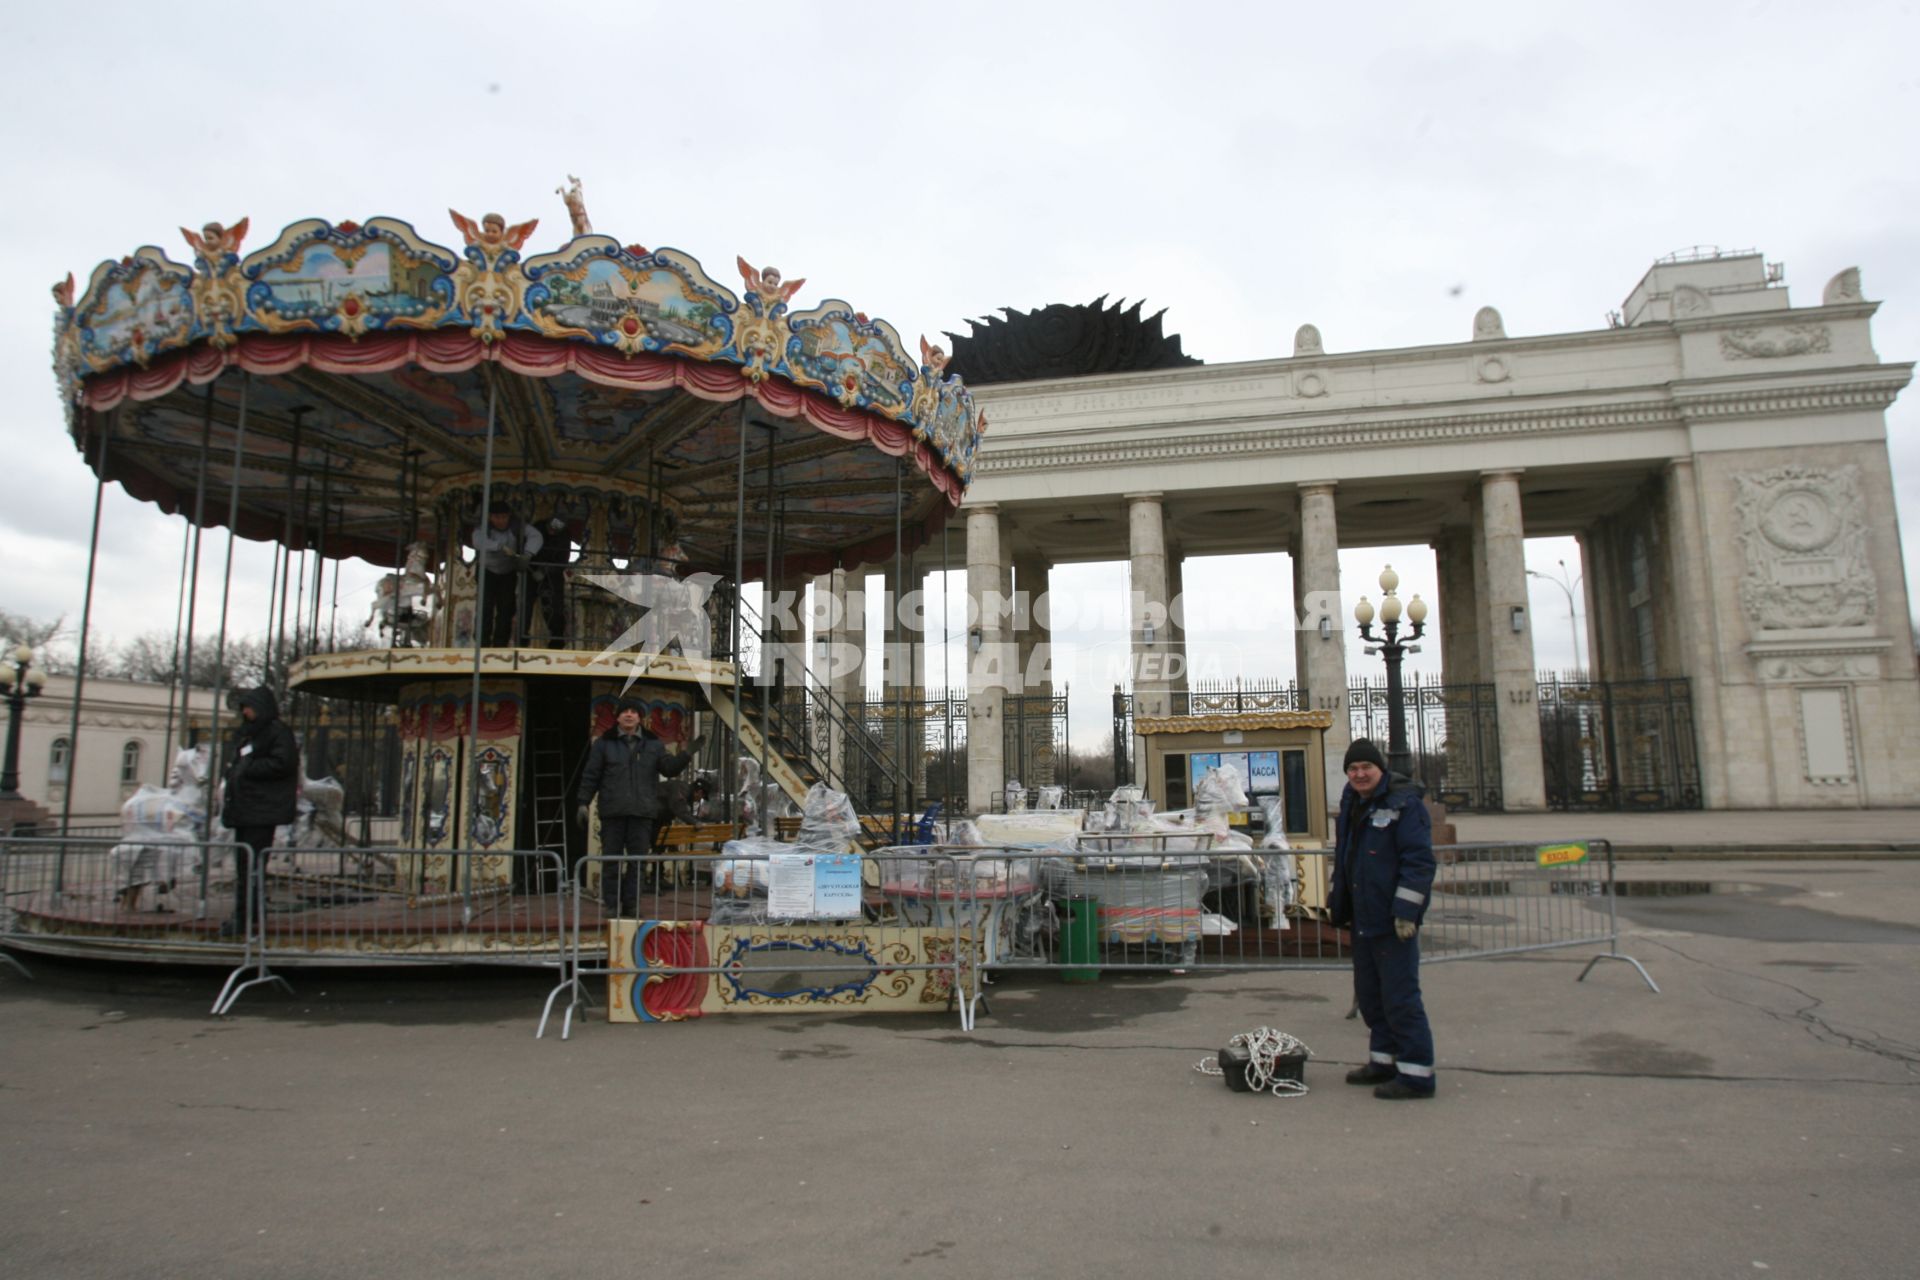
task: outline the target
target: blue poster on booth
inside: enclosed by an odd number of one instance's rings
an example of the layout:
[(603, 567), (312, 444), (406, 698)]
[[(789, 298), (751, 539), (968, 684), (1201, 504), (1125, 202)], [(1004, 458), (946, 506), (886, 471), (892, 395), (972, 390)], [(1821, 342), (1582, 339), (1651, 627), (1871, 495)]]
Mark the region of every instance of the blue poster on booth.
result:
[(816, 854), (814, 858), (814, 916), (821, 919), (860, 919), (863, 913), (861, 858), (859, 854)]

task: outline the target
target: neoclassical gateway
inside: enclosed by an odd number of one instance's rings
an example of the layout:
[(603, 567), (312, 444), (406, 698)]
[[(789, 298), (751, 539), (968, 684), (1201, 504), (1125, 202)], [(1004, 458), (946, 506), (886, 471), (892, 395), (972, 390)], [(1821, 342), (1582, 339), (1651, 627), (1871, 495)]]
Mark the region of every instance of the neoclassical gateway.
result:
[[(1920, 699), (1886, 440), (1885, 413), (1913, 371), (1876, 355), (1857, 269), (1835, 274), (1815, 306), (1793, 307), (1779, 270), (1754, 253), (1692, 252), (1659, 261), (1637, 285), (1608, 330), (1511, 338), (1494, 308), (1480, 310), (1469, 341), (1382, 351), (1329, 352), (1312, 324), (1298, 329), (1291, 358), (1205, 366), (1151, 350), (1127, 372), (1058, 377), (1008, 367), (993, 327), (953, 353), (990, 420), (964, 507), (970, 595), (1042, 583), (1050, 563), (1128, 559), (1134, 593), (1135, 715), (1180, 711), (1180, 681), (1154, 678), (1182, 642), (1177, 625), (1151, 624), (1179, 588), (1182, 556), (1285, 550), (1295, 565), (1299, 710), (1335, 710), (1325, 752), (1333, 776), (1349, 740), (1344, 626), (1361, 589), (1339, 582), (1338, 549), (1426, 542), (1437, 552), (1445, 688), (1476, 693), (1496, 745), (1467, 745), (1455, 722), (1423, 751), (1422, 768), (1498, 774), (1474, 794), (1512, 811), (1545, 807), (1556, 769), (1611, 771), (1617, 803), (1632, 804), (1638, 774), (1661, 802), (1724, 808), (1888, 806), (1920, 804)], [(1582, 546), (1593, 682), (1542, 705), (1522, 548), (1525, 535), (1574, 535)], [(995, 721), (1006, 694), (977, 663), (968, 687), (968, 783), (975, 800), (999, 787), (1007, 767)], [(987, 610), (975, 650), (1036, 639)], [(1677, 761), (1687, 794), (1670, 791)]]

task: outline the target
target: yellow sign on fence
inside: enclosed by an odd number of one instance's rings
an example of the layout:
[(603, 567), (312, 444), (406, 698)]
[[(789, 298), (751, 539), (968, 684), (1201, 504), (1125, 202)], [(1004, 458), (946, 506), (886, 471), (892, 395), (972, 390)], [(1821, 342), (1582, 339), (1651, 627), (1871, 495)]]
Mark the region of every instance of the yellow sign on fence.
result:
[(1537, 847), (1536, 861), (1540, 868), (1578, 864), (1585, 861), (1589, 855), (1589, 847), (1585, 842), (1560, 844), (1544, 845)]

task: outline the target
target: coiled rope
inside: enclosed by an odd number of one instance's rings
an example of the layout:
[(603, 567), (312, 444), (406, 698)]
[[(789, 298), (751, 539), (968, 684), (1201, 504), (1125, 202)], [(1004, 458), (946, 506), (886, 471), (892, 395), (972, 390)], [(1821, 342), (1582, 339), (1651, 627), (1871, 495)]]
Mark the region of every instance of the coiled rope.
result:
[[(1247, 1081), (1252, 1092), (1268, 1092), (1277, 1097), (1305, 1095), (1309, 1090), (1305, 1082), (1276, 1077), (1276, 1063), (1279, 1058), (1303, 1055), (1312, 1058), (1311, 1048), (1292, 1035), (1263, 1026), (1249, 1032), (1237, 1034), (1229, 1040), (1227, 1048), (1246, 1048), (1250, 1059), (1246, 1071)], [(1196, 1063), (1193, 1069), (1203, 1075), (1224, 1076), (1217, 1056), (1210, 1056)]]

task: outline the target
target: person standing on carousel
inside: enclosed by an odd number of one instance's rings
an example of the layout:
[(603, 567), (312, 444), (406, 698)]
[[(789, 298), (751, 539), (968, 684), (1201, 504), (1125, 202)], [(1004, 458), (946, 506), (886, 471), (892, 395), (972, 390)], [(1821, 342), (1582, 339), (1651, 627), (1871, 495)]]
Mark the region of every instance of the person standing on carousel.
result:
[(487, 647), (504, 647), (516, 644), (525, 637), (532, 610), (527, 571), (532, 558), (541, 550), (544, 541), (538, 529), (521, 521), (506, 502), (496, 501), (491, 504), (486, 522), (476, 527), (471, 540), (479, 560), (485, 597), (482, 625), (483, 644)]
[(533, 572), (538, 581), (538, 591), (550, 649), (565, 647), (569, 630), (565, 572), (572, 560), (574, 547), (564, 518), (555, 515), (547, 524), (543, 543), (532, 555)]
[(236, 752), (225, 770), (220, 816), (240, 847), (236, 851), (236, 891), (234, 916), (220, 927), (221, 937), (244, 935), (249, 918), (250, 873), (257, 868), (264, 875), (264, 854), (272, 845), (276, 827), (295, 821), (300, 780), (299, 749), (294, 734), (278, 714), (277, 700), (269, 689), (263, 686), (229, 694), (228, 702), (241, 716)]
[[(620, 699), (614, 726), (593, 742), (581, 777), (576, 818), (583, 828), (589, 822), (589, 807), (598, 796), (601, 827), (601, 853), (605, 858), (642, 858), (651, 854), (655, 827), (669, 812), (658, 785), (659, 777), (676, 777), (688, 767), (703, 741), (697, 736), (682, 751), (670, 754), (664, 740), (642, 725), (643, 705), (637, 697)], [(634, 917), (643, 869), (649, 893), (659, 892), (659, 864), (613, 861), (602, 864), (601, 893), (603, 912), (608, 916)]]

